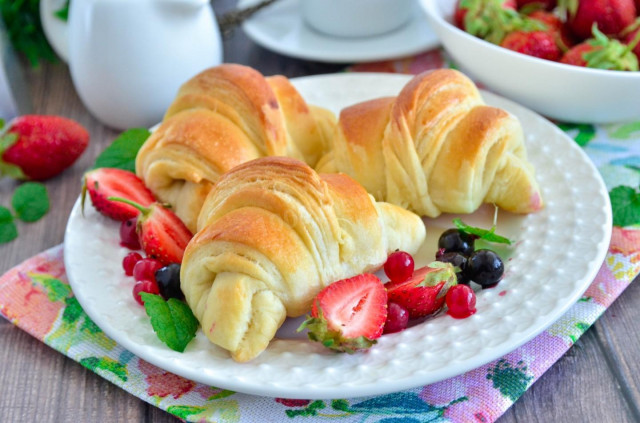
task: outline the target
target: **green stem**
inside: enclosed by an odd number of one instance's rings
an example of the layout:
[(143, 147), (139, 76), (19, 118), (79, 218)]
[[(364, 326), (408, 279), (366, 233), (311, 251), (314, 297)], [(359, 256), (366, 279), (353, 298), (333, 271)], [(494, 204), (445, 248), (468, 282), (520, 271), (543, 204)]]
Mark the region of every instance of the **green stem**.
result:
[(150, 210), (150, 209), (143, 206), (131, 200), (119, 197), (108, 197), (107, 199), (111, 201), (115, 201), (124, 203), (132, 206), (139, 210), (143, 215), (149, 214)]

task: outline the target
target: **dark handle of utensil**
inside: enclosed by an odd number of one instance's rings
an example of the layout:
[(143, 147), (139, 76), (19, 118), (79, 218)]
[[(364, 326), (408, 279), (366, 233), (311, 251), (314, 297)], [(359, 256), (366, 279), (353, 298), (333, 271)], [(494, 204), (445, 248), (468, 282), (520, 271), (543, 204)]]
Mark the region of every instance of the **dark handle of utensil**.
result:
[(258, 11), (268, 6), (277, 1), (278, 0), (264, 0), (255, 5), (242, 9), (230, 11), (222, 15), (218, 18), (218, 23), (221, 33), (224, 38), (228, 38), (232, 35), (235, 28)]

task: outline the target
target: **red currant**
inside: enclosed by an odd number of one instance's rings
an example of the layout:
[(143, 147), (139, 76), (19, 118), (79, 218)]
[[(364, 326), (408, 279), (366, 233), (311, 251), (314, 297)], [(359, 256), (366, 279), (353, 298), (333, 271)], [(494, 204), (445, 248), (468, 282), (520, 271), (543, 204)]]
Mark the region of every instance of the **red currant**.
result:
[(140, 295), (141, 291), (142, 292), (159, 295), (159, 291), (156, 283), (152, 281), (148, 280), (143, 280), (136, 283), (133, 288), (133, 298), (141, 305), (145, 305)]
[(142, 256), (136, 252), (130, 252), (123, 258), (122, 265), (126, 275), (128, 276), (132, 276), (134, 267), (136, 263), (142, 260)]
[(384, 271), (388, 278), (393, 282), (401, 283), (409, 279), (413, 275), (414, 267), (414, 262), (413, 258), (409, 253), (402, 251), (396, 251), (389, 255), (384, 267)]
[(159, 269), (163, 267), (163, 265), (160, 261), (150, 258), (143, 258), (134, 265), (133, 272), (134, 280), (139, 281), (148, 280), (155, 281), (155, 272)]
[(476, 312), (476, 296), (474, 291), (467, 285), (456, 285), (451, 287), (447, 293), (445, 299), (446, 304), (448, 308), (447, 314), (455, 318), (462, 319), (470, 316)]
[(137, 250), (141, 248), (138, 235), (136, 231), (137, 221), (137, 217), (135, 217), (122, 222), (120, 226), (120, 244), (125, 247), (133, 250)]
[(388, 302), (388, 309), (387, 318), (384, 326), (383, 333), (385, 334), (398, 332), (403, 330), (407, 327), (409, 319), (409, 312), (405, 308), (398, 304), (393, 302)]

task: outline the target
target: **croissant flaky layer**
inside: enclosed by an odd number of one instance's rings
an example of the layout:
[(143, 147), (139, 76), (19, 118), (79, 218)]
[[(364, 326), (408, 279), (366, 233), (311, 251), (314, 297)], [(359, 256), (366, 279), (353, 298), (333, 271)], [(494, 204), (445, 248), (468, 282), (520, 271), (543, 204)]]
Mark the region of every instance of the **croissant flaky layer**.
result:
[(316, 168), (320, 172), (344, 172), (352, 176), (379, 200), (399, 205), (426, 216), (435, 217), (444, 212), (461, 213), (473, 213), (483, 202), (494, 203), (511, 212), (526, 213), (539, 210), (543, 205), (533, 166), (528, 162), (521, 125), (515, 117), (503, 110), (485, 105), (474, 83), (461, 73), (449, 68), (416, 75), (402, 90), (398, 96), (373, 100), (351, 106), (341, 112), (332, 150), (321, 159)]
[(202, 326), (204, 332), (213, 343), (230, 351), (236, 361), (248, 361), (262, 352), (287, 316), (295, 317), (309, 311), (312, 300), (322, 288), (335, 281), (379, 268), (389, 253), (398, 249), (415, 253), (425, 239), (425, 226), (417, 215), (391, 204), (377, 202), (353, 179), (343, 174), (319, 175), (303, 162), (283, 157), (269, 157), (255, 160), (236, 167), (221, 178), (205, 200), (198, 221), (198, 232), (186, 248), (181, 271), (181, 285), (187, 301)]
[(282, 76), (265, 77), (255, 70), (242, 65), (224, 64), (204, 71), (183, 84), (160, 125), (145, 143), (138, 154), (136, 162), (136, 172), (161, 201), (171, 204), (180, 218), (194, 232), (198, 214), (204, 199), (220, 175), (237, 165), (256, 158), (274, 155), (295, 157), (313, 165), (328, 150), (329, 136), (335, 129), (335, 117), (327, 110), (307, 104), (288, 79)]

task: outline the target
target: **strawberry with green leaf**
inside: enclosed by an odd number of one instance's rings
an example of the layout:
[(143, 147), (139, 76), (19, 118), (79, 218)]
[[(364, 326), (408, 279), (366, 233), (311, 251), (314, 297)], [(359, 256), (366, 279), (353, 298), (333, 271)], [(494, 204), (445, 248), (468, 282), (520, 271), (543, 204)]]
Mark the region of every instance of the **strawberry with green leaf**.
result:
[(640, 41), (640, 32), (630, 44), (626, 45), (617, 40), (608, 37), (604, 34), (594, 25), (593, 30), (594, 37), (582, 43), (575, 46), (565, 53), (560, 62), (567, 64), (600, 69), (626, 71), (639, 71), (638, 58), (632, 51)]
[(633, 0), (559, 0), (559, 6), (565, 13), (567, 17), (567, 23), (573, 34), (582, 40), (590, 38), (592, 34), (592, 29), (595, 24), (602, 33), (611, 36), (616, 36), (626, 27), (633, 23), (637, 15), (636, 7)]
[(169, 209), (163, 205), (155, 202), (146, 207), (124, 198), (112, 197), (108, 197), (107, 201), (128, 205), (138, 210), (140, 214), (137, 220), (137, 231), (140, 243), (147, 256), (161, 262), (164, 266), (174, 263), (181, 263), (184, 253), (186, 247), (193, 235), (181, 220)]
[(310, 316), (297, 330), (307, 329), (309, 340), (320, 342), (326, 347), (336, 351), (350, 353), (371, 347), (382, 334), (387, 315), (387, 293), (383, 284), (374, 274), (363, 274), (335, 282), (321, 290), (314, 300)]
[(411, 278), (403, 282), (390, 282), (385, 284), (389, 301), (397, 304), (401, 306), (409, 312), (409, 318), (413, 319), (427, 316), (440, 310), (444, 303), (446, 294), (449, 289), (457, 284), (456, 269), (452, 264), (436, 261), (426, 266), (416, 270)]
[(56, 176), (74, 163), (87, 148), (89, 140), (89, 134), (85, 128), (73, 120), (57, 116), (31, 115), (27, 115), (16, 118), (10, 123), (0, 138), (0, 175), (5, 175), (18, 179), (43, 180)]

